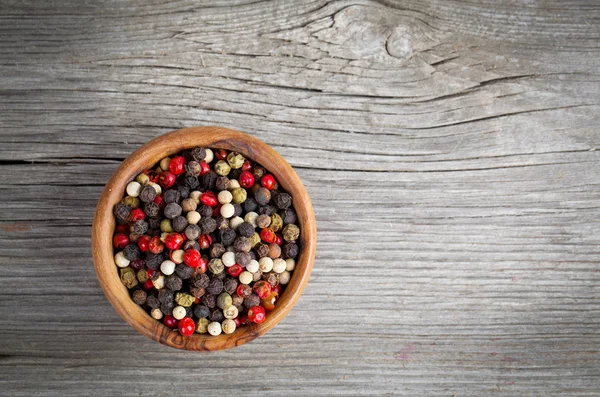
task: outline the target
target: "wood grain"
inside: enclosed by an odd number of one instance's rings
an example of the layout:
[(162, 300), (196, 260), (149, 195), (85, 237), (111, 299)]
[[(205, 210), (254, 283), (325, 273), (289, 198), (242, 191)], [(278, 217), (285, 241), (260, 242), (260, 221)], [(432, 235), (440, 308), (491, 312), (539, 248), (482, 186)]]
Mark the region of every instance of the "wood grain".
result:
[[(600, 8), (595, 1), (342, 1), (216, 1), (207, 6), (194, 1), (45, 2), (6, 0), (0, 6), (0, 172), (3, 203), (0, 218), (1, 396), (199, 395), (212, 394), (322, 396), (340, 395), (473, 396), (600, 396), (600, 306), (598, 301), (600, 244), (599, 66)], [(112, 172), (135, 148), (166, 131), (193, 125), (220, 125), (249, 133), (274, 147), (296, 170), (313, 201), (318, 227), (317, 259), (309, 284), (294, 310), (268, 334), (235, 350), (204, 355), (175, 351), (142, 337), (121, 320), (103, 296), (92, 267), (90, 244), (91, 224), (96, 201)]]

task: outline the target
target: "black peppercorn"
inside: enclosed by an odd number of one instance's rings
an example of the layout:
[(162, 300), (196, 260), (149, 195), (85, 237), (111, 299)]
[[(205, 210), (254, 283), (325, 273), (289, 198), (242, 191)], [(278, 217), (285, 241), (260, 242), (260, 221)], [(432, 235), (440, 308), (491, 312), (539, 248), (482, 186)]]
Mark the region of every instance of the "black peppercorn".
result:
[(294, 259), (298, 255), (299, 249), (298, 245), (294, 243), (288, 243), (283, 246), (281, 252), (282, 250), (282, 255), (285, 259), (290, 258)]
[(201, 299), (202, 304), (210, 309), (213, 309), (216, 305), (216, 296), (211, 294), (205, 294)]
[(182, 232), (188, 226), (188, 222), (186, 218), (186, 217), (180, 215), (174, 218), (171, 223), (172, 224), (172, 228), (177, 232)]
[(156, 308), (160, 307), (161, 304), (157, 297), (156, 297), (153, 295), (148, 295), (146, 299), (146, 305), (150, 307), (151, 308)]
[(273, 288), (277, 286), (279, 283), (279, 274), (270, 272), (272, 273), (265, 273), (262, 275), (262, 279), (268, 282)]
[(197, 305), (193, 310), (193, 315), (198, 318), (205, 318), (209, 316), (210, 314), (210, 309), (207, 307), (203, 305)]
[(255, 251), (258, 257), (261, 258), (268, 256), (269, 252), (269, 247), (267, 244), (259, 243), (254, 248)]
[(182, 209), (180, 205), (176, 203), (172, 202), (174, 203), (167, 204), (167, 205), (164, 210), (164, 214), (167, 218), (172, 219), (182, 214)]
[(253, 170), (253, 174), (256, 180), (260, 180), (260, 178), (266, 174), (266, 172), (265, 168), (259, 165), (255, 165), (254, 169)]
[(203, 184), (204, 188), (209, 189), (214, 189), (216, 184), (216, 181), (219, 175), (215, 172), (214, 171), (210, 171), (204, 175), (203, 178)]
[(221, 230), (226, 229), (230, 227), (229, 220), (221, 216), (220, 216), (216, 218), (217, 229)]
[(165, 287), (173, 291), (179, 291), (182, 287), (183, 286), (182, 279), (178, 276), (173, 274), (173, 275), (168, 276), (165, 281)]
[(199, 224), (202, 234), (207, 234), (211, 233), (216, 230), (217, 226), (217, 224), (214, 218), (210, 217), (204, 217), (200, 220)]
[(237, 232), (242, 236), (248, 238), (253, 234), (255, 230), (253, 226), (250, 223), (246, 222), (242, 222), (238, 227)]
[(200, 247), (197, 241), (193, 240), (188, 240), (183, 244), (182, 249), (182, 250), (186, 251), (189, 249), (194, 249), (199, 251), (200, 249)]
[(224, 290), (231, 295), (233, 295), (237, 288), (238, 284), (238, 282), (233, 278), (231, 278), (227, 277), (224, 282)]
[(167, 289), (163, 289), (158, 292), (158, 300), (162, 303), (172, 301), (174, 302), (174, 292)]
[(166, 204), (176, 203), (180, 202), (181, 198), (179, 191), (174, 189), (169, 189), (164, 192), (163, 197), (163, 198)]
[(236, 203), (235, 203), (231, 205), (233, 205), (234, 209), (233, 217), (238, 217), (242, 214), (243, 210), (241, 205)]
[(189, 197), (190, 193), (190, 187), (182, 185), (178, 187), (178, 191), (180, 195), (181, 200), (187, 199)]
[(247, 198), (243, 205), (244, 205), (244, 210), (247, 212), (251, 212), (256, 211), (257, 207), (258, 209), (258, 204), (255, 199), (251, 197), (247, 197)]
[(210, 316), (210, 320), (214, 322), (221, 322), (224, 320), (224, 316), (222, 310), (218, 309), (212, 311)]
[(164, 257), (162, 253), (158, 254), (154, 254), (149, 252), (146, 256), (146, 266), (151, 269), (157, 271), (155, 270), (159, 270), (161, 264), (164, 260)]
[(193, 312), (191, 307), (185, 307), (186, 315), (186, 317), (190, 317), (191, 319)]
[(161, 304), (160, 308), (164, 315), (171, 315), (172, 313), (172, 311), (175, 306), (175, 302), (173, 301), (168, 301), (161, 303)]
[(287, 209), (280, 211), (279, 214), (281, 217), (283, 221), (284, 225), (285, 225), (298, 222), (297, 221), (297, 216), (295, 210), (292, 208), (287, 208)]
[(199, 288), (204, 288), (208, 287), (210, 280), (209, 276), (205, 274), (197, 274), (193, 277), (192, 281), (192, 285)]
[(201, 171), (201, 167), (198, 161), (190, 161), (185, 165), (185, 169), (188, 176), (192, 176), (197, 177), (200, 175)]
[(214, 243), (210, 248), (209, 255), (210, 253), (211, 258), (221, 258), (222, 256), (226, 251), (225, 247), (220, 243)]
[(212, 215), (212, 208), (203, 204), (201, 206), (200, 204), (196, 210), (201, 216), (202, 218), (207, 217), (211, 217)]
[(154, 202), (149, 202), (151, 203), (146, 203), (144, 206), (144, 210), (145, 214), (149, 217), (158, 217), (160, 214), (160, 208), (158, 204)]
[(201, 298), (206, 293), (206, 289), (204, 288), (191, 287), (190, 290), (190, 294), (196, 298)]
[(260, 304), (260, 299), (258, 295), (254, 293), (251, 294), (251, 295), (244, 299), (244, 306), (249, 309), (250, 308), (256, 306)]
[(133, 292), (132, 298), (135, 303), (139, 305), (142, 305), (146, 303), (147, 295), (147, 293), (143, 290), (137, 290)]
[(274, 206), (270, 205), (263, 205), (259, 207), (257, 213), (260, 215), (265, 215), (270, 216), (274, 213), (276, 209)]
[(208, 293), (213, 295), (217, 295), (221, 293), (223, 289), (223, 283), (220, 279), (214, 278), (209, 282), (209, 286), (206, 289)]
[(251, 260), (257, 260), (258, 258), (255, 252), (253, 251), (251, 251), (247, 254), (249, 254)]
[(156, 191), (152, 186), (146, 185), (148, 186), (144, 186), (140, 192), (139, 197), (142, 202), (147, 203), (151, 203), (156, 197)]
[(229, 172), (228, 177), (232, 179), (239, 179), (239, 178), (241, 174), (242, 170), (238, 168), (239, 169), (233, 169)]
[(130, 214), (131, 210), (128, 206), (124, 204), (119, 202), (115, 206), (113, 211), (116, 218), (121, 221), (127, 221), (128, 218)]
[(186, 186), (190, 189), (195, 189), (201, 184), (196, 176), (186, 176), (184, 180), (185, 186)]
[(132, 233), (133, 233), (139, 236), (145, 234), (148, 230), (148, 226), (149, 226), (147, 222), (143, 220), (139, 220), (135, 222), (131, 228)]
[(256, 201), (259, 205), (265, 205), (269, 202), (271, 198), (271, 194), (269, 190), (261, 187), (256, 192), (254, 196), (254, 197)]
[(230, 183), (228, 177), (222, 176), (221, 176), (217, 178), (215, 185), (216, 189), (220, 191), (224, 190), (228, 190), (230, 186)]
[(250, 240), (246, 237), (240, 236), (235, 239), (234, 244), (234, 248), (236, 252), (249, 252), (251, 248), (251, 244)]
[(218, 279), (222, 281), (227, 277), (227, 274), (224, 270), (214, 275), (214, 278)]
[(200, 147), (196, 147), (191, 151), (191, 155), (194, 160), (198, 162), (204, 161), (204, 160), (206, 156), (206, 151), (204, 148)]
[(160, 225), (161, 219), (157, 217), (150, 217), (149, 219), (148, 217), (149, 230), (152, 229), (159, 229), (160, 227)]
[(186, 236), (189, 240), (196, 240), (200, 237), (201, 231), (200, 227), (198, 225), (192, 224), (186, 227), (184, 232)]
[(236, 234), (234, 230), (230, 229), (223, 229), (225, 230), (220, 230), (219, 234), (221, 242), (224, 246), (229, 246), (233, 244), (235, 240), (236, 236)]
[(193, 276), (194, 270), (194, 269), (182, 263), (177, 265), (176, 264), (175, 272), (180, 279), (185, 280), (189, 279)]
[(133, 244), (129, 244), (123, 249), (123, 253), (124, 257), (130, 261), (131, 261), (140, 257), (140, 252), (141, 252), (137, 244)]

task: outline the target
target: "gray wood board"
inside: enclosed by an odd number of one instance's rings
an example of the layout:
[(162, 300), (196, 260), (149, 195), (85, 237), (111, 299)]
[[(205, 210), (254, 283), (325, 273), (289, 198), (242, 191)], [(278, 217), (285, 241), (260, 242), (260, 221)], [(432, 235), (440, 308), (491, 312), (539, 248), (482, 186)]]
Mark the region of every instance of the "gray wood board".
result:
[[(600, 223), (599, 125), (600, 5), (594, 1), (401, 1), (212, 2), (180, 1), (53, 2), (5, 0), (0, 6), (0, 212), (0, 396), (215, 395), (308, 396), (329, 395), (483, 396), (600, 395), (600, 312), (599, 293)], [(90, 231), (95, 204), (104, 184), (121, 160), (141, 144), (169, 130), (191, 125), (220, 125), (246, 131), (271, 145), (295, 167), (311, 194), (318, 221), (317, 258), (308, 288), (292, 312), (271, 333), (232, 351), (198, 354), (176, 351), (140, 336), (118, 316), (101, 293), (91, 262)]]

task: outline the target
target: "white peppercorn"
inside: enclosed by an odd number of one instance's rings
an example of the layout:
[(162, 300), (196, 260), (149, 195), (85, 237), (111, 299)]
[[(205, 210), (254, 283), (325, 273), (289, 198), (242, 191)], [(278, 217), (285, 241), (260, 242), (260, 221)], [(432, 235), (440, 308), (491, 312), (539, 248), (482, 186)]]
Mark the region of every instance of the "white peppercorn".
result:
[(291, 273), (288, 271), (283, 271), (279, 276), (279, 283), (283, 285), (285, 285), (289, 283), (291, 277)]
[(160, 308), (155, 308), (151, 310), (151, 317), (157, 320), (158, 320), (162, 319), (163, 315), (162, 310), (161, 312)]
[(229, 220), (229, 227), (234, 230), (237, 231), (239, 226), (244, 223), (244, 221), (241, 217), (237, 216), (234, 217)]
[(161, 186), (153, 182), (148, 182), (148, 185), (154, 188), (156, 192), (157, 195), (161, 195), (162, 191), (162, 190)]
[(158, 290), (163, 289), (165, 286), (165, 277), (160, 273), (155, 273), (153, 277), (152, 278), (152, 283), (154, 287)]
[(187, 213), (186, 218), (189, 224), (196, 224), (200, 221), (201, 217), (199, 213), (194, 210)]
[(171, 260), (176, 264), (179, 264), (183, 262), (184, 254), (185, 256), (185, 251), (181, 249), (180, 249), (172, 252), (171, 256)]
[(220, 323), (216, 322), (212, 322), (207, 326), (208, 333), (214, 336), (216, 336), (220, 335), (222, 331), (222, 327)]
[(231, 319), (225, 319), (222, 324), (222, 328), (224, 333), (226, 334), (230, 334), (234, 332), (236, 328), (236, 322)]
[(186, 315), (186, 309), (182, 306), (177, 306), (173, 308), (172, 315), (176, 320), (180, 320), (184, 318)]
[(137, 175), (135, 180), (142, 185), (144, 185), (148, 182), (150, 178), (146, 174), (142, 173), (141, 173)]
[(141, 184), (135, 181), (132, 181), (127, 185), (126, 190), (127, 194), (132, 197), (138, 197), (140, 192), (142, 188)]
[(233, 190), (233, 189), (241, 187), (240, 186), (239, 181), (235, 179), (231, 179), (230, 182), (229, 186), (229, 190)]
[(250, 284), (253, 280), (253, 274), (247, 271), (243, 271), (239, 276), (239, 279), (241, 284)]
[(196, 201), (197, 206), (200, 202), (200, 197), (202, 194), (202, 192), (195, 190), (196, 191), (192, 191), (189, 196), (190, 199), (194, 200), (195, 203)]
[(176, 265), (175, 263), (170, 260), (166, 260), (161, 263), (160, 269), (162, 273), (166, 275), (170, 275), (174, 273)]
[(226, 204), (231, 203), (231, 202), (233, 198), (232, 193), (227, 190), (223, 190), (218, 194), (217, 198), (219, 203), (222, 204)]
[(235, 211), (235, 209), (233, 205), (229, 203), (222, 205), (221, 209), (220, 210), (220, 214), (225, 218), (230, 218), (234, 215)]
[(195, 211), (198, 203), (193, 199), (191, 198), (187, 198), (182, 201), (181, 205), (183, 212), (188, 212)]
[(272, 271), (276, 273), (282, 273), (285, 271), (286, 271), (287, 266), (286, 261), (280, 258), (277, 258), (273, 260), (273, 266)]
[(257, 273), (255, 272), (259, 271), (259, 265), (258, 261), (252, 259), (246, 267), (246, 270), (252, 273)]
[(159, 163), (159, 167), (164, 171), (169, 171), (169, 167), (171, 159), (168, 157), (164, 157)]
[(235, 253), (233, 252), (228, 252), (230, 251), (226, 252), (222, 255), (221, 260), (224, 266), (229, 267), (235, 264)]
[(251, 225), (256, 228), (257, 226), (257, 222), (256, 222), (259, 215), (255, 212), (252, 211), (247, 213), (244, 218), (245, 222), (249, 223)]
[(209, 163), (211, 163), (212, 162), (214, 158), (214, 154), (212, 150), (208, 148), (205, 148), (205, 153), (204, 162)]
[(130, 262), (124, 255), (122, 251), (119, 251), (115, 256), (115, 263), (118, 267), (123, 268), (129, 266)]
[(232, 319), (237, 317), (239, 313), (238, 308), (234, 305), (232, 304), (224, 309), (223, 310), (224, 317), (227, 319)]
[(259, 268), (261, 272), (268, 272), (272, 270), (273, 268), (273, 264), (274, 264), (272, 259), (268, 257), (263, 257), (258, 260), (259, 265)]

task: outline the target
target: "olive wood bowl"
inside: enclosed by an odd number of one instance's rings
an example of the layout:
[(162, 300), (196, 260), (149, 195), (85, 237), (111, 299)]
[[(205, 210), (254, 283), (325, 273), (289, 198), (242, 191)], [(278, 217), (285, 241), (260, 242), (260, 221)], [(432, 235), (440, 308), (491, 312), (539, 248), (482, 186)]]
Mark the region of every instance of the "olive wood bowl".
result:
[[(290, 165), (272, 148), (259, 140), (248, 135), (234, 130), (218, 127), (193, 127), (177, 130), (155, 138), (138, 149), (125, 159), (108, 181), (98, 201), (92, 228), (92, 250), (95, 269), (101, 286), (108, 300), (123, 319), (142, 334), (163, 344), (176, 348), (194, 351), (208, 351), (229, 349), (251, 341), (267, 332), (286, 316), (299, 298), (308, 282), (313, 265), (316, 247), (316, 222), (311, 202), (307, 192), (300, 179)], [(297, 212), (299, 225), (301, 232), (299, 240), (300, 253), (296, 260), (296, 266), (289, 283), (277, 302), (274, 310), (268, 313), (264, 323), (240, 327), (231, 334), (212, 335), (195, 333), (191, 336), (185, 337), (154, 319), (131, 299), (127, 288), (121, 283), (117, 267), (114, 262), (112, 239), (115, 227), (113, 212), (113, 206), (124, 197), (126, 185), (144, 170), (152, 167), (163, 158), (183, 150), (198, 146), (229, 150), (238, 152), (262, 165), (275, 176), (278, 182), (293, 198), (293, 206)]]

